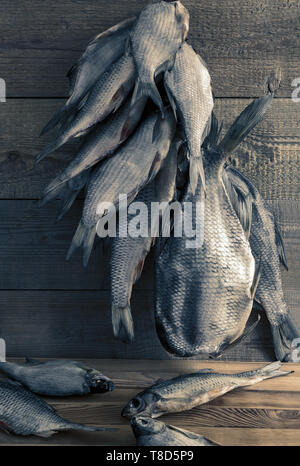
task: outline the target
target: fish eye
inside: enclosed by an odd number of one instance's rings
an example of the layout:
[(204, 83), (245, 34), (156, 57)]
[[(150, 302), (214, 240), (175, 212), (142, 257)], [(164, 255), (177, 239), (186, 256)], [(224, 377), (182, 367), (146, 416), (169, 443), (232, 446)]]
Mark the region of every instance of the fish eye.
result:
[(139, 398), (135, 398), (131, 401), (131, 405), (134, 409), (135, 407), (136, 409), (140, 407), (141, 403), (141, 400)]
[(142, 419), (141, 418), (141, 422), (143, 425), (147, 425), (148, 424), (148, 420)]

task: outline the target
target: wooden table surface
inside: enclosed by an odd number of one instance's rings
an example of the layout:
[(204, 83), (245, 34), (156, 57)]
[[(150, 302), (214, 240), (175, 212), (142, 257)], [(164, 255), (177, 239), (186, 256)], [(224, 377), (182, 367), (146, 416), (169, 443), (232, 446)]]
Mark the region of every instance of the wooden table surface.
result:
[[(300, 364), (283, 364), (282, 370), (295, 370), (288, 376), (267, 380), (247, 388), (238, 389), (193, 410), (161, 417), (163, 421), (204, 435), (208, 438), (222, 445), (245, 446), (275, 446), (279, 445), (300, 446)], [(217, 371), (231, 373), (258, 368), (265, 364), (255, 363), (212, 361), (205, 361), (117, 360), (82, 360), (88, 365), (100, 369), (115, 382), (116, 387), (113, 392), (82, 397), (54, 398), (44, 398), (56, 408), (59, 414), (73, 421), (93, 425), (119, 428), (119, 432), (106, 432), (90, 433), (72, 432), (56, 434), (48, 440), (35, 437), (25, 438), (0, 433), (0, 445), (91, 445), (124, 446), (135, 445), (135, 440), (128, 421), (122, 418), (120, 413), (125, 404), (139, 391), (150, 385), (159, 378), (170, 378), (177, 375), (197, 371), (197, 369), (210, 367)]]

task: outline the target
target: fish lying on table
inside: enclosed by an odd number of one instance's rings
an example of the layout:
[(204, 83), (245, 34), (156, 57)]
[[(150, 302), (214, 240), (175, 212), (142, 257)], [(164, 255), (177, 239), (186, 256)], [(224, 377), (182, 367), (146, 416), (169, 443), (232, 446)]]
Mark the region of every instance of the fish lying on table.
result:
[(139, 446), (217, 446), (217, 444), (207, 439), (201, 435), (176, 427), (148, 417), (133, 417), (131, 420), (131, 424), (136, 440), (136, 445)]
[(258, 369), (232, 374), (224, 374), (215, 372), (211, 369), (203, 369), (191, 374), (180, 376), (167, 380), (159, 380), (153, 385), (135, 396), (125, 407), (122, 412), (122, 415), (127, 418), (145, 416), (155, 418), (167, 413), (186, 411), (195, 407), (201, 405), (237, 388), (249, 386), (270, 378), (278, 377), (288, 375), (294, 371), (279, 371), (282, 362), (278, 361)]
[(128, 49), (132, 53), (136, 68), (137, 74), (137, 79), (132, 101), (133, 104), (137, 101), (144, 95), (149, 96), (160, 109), (163, 114), (164, 112), (163, 101), (157, 88), (154, 79), (158, 72), (163, 72), (172, 67), (175, 57), (176, 52), (186, 39), (189, 29), (189, 14), (180, 1), (169, 2), (162, 1), (157, 3), (148, 5), (142, 10), (133, 27), (129, 35), (130, 39)]
[(272, 93), (251, 103), (236, 120), (226, 134), (219, 145), (217, 141), (219, 133), (216, 119), (212, 119), (211, 130), (203, 146), (203, 155), (206, 184), (206, 195), (204, 195), (202, 183), (199, 182), (194, 196), (189, 188), (183, 198), (183, 203), (190, 202), (193, 209), (193, 227), (195, 231), (196, 204), (204, 205), (204, 214), (200, 226), (203, 231), (203, 243), (191, 248), (186, 247), (186, 237), (172, 237), (168, 239), (156, 262), (156, 304), (155, 317), (157, 333), (161, 342), (166, 350), (178, 356), (187, 357), (202, 353), (217, 357), (232, 344), (238, 342), (252, 331), (253, 325), (245, 331), (246, 325), (251, 312), (254, 298), (261, 273), (259, 262), (255, 263), (248, 240), (250, 232), (252, 213), (252, 204), (249, 196), (238, 196), (234, 190), (225, 186), (222, 175), (227, 157), (259, 121), (272, 102)]
[(27, 436), (32, 435), (44, 437), (49, 437), (60, 431), (74, 430), (94, 432), (99, 431), (113, 431), (118, 429), (88, 426), (81, 424), (71, 422), (63, 418), (57, 414), (54, 408), (31, 392), (25, 389), (17, 382), (0, 382), (0, 428), (8, 433), (13, 433), (18, 435)]
[(87, 94), (98, 79), (107, 69), (110, 66), (124, 54), (125, 50), (125, 45), (130, 31), (136, 19), (137, 18), (130, 18), (97, 35), (94, 39), (90, 41), (84, 52), (76, 64), (72, 67), (68, 73), (70, 84), (70, 96), (62, 108), (55, 114), (44, 128), (40, 134), (43, 135), (62, 121), (71, 113), (76, 112), (81, 104), (82, 100)]
[(101, 393), (114, 390), (114, 386), (113, 382), (99, 371), (76, 361), (64, 360), (51, 360), (46, 362), (42, 362), (30, 359), (27, 359), (27, 363), (19, 364), (8, 362), (0, 362), (0, 370), (33, 392), (41, 395), (54, 396), (85, 395), (91, 393)]
[[(128, 204), (135, 198), (140, 190), (154, 178), (160, 169), (167, 155), (176, 130), (176, 122), (172, 110), (168, 108), (165, 118), (161, 120), (157, 113), (150, 114), (142, 123), (134, 134), (113, 156), (106, 160), (97, 167), (89, 182), (81, 220), (72, 241), (67, 257), (68, 259), (77, 247), (83, 246), (83, 264), (87, 264), (93, 246), (97, 223), (100, 218), (107, 214), (107, 208), (103, 203), (109, 203), (118, 208), (119, 195), (126, 195)], [(157, 126), (157, 138), (153, 143), (153, 136), (154, 126)]]

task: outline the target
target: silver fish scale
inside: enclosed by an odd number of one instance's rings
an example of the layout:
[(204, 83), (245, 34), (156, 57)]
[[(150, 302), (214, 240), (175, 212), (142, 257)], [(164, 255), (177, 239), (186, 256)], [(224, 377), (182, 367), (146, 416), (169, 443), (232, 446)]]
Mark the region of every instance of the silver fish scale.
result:
[(120, 132), (128, 114), (130, 106), (128, 102), (120, 111), (113, 114), (102, 124), (99, 127), (95, 128), (81, 148), (78, 154), (71, 162), (61, 176), (67, 178), (76, 176), (83, 169), (97, 161), (115, 149), (120, 143)]
[(246, 192), (250, 189), (254, 196), (255, 200), (253, 204), (251, 232), (249, 240), (252, 252), (257, 262), (261, 261), (261, 276), (258, 285), (255, 297), (262, 305), (266, 312), (271, 325), (278, 326), (289, 313), (287, 305), (285, 301), (282, 286), (280, 264), (275, 235), (275, 219), (268, 206), (254, 185), (242, 175), (235, 170), (228, 168), (228, 173), (231, 179), (237, 182), (238, 185), (243, 184)]
[[(128, 235), (126, 238), (118, 237), (113, 240), (111, 254), (110, 266), (111, 276), (111, 296), (112, 304), (117, 307), (122, 308), (126, 307), (129, 303), (132, 289), (139, 267), (142, 268), (143, 262), (149, 251), (153, 240), (149, 232), (148, 237), (143, 237), (133, 238)], [(153, 181), (141, 191), (135, 200), (137, 202), (142, 202), (148, 207), (148, 224), (150, 228), (151, 215), (150, 206), (151, 202), (155, 200), (155, 185)], [(134, 215), (128, 215), (129, 222)]]
[[(131, 55), (127, 55), (122, 57), (109, 68), (96, 82), (84, 106), (67, 130), (68, 131), (72, 130), (73, 134), (83, 129), (87, 129), (108, 115), (113, 110), (114, 105), (119, 106), (129, 93), (134, 84), (135, 74), (135, 69), (133, 59)], [(121, 92), (122, 96), (116, 97), (116, 101), (112, 100), (123, 85)]]
[(239, 384), (250, 376), (255, 374), (255, 371), (246, 372), (235, 374), (203, 373), (196, 373), (171, 379), (151, 387), (151, 391), (152, 391), (164, 397), (172, 395), (175, 397), (182, 397), (183, 393), (185, 398), (194, 397), (199, 394), (208, 392), (216, 388), (220, 388), (231, 385)]
[(160, 2), (156, 4), (150, 5), (144, 8), (130, 34), (133, 56), (138, 70), (138, 74), (142, 81), (147, 82), (151, 81), (158, 67), (168, 60), (171, 55), (175, 53), (183, 41), (183, 33), (182, 26), (176, 18), (176, 10), (173, 3)]
[(184, 128), (186, 134), (188, 147), (191, 156), (197, 157), (201, 157), (201, 143), (204, 129), (213, 109), (213, 99), (209, 72), (191, 46), (186, 43), (184, 43), (177, 53), (173, 69), (165, 73), (165, 83), (168, 90), (175, 100)]
[(89, 227), (94, 226), (103, 214), (103, 212), (99, 212), (99, 206), (101, 202), (109, 202), (116, 203), (119, 199), (119, 194), (136, 195), (138, 192), (148, 181), (151, 170), (158, 170), (162, 162), (168, 153), (175, 129), (175, 121), (171, 111), (169, 110), (160, 125), (161, 131), (161, 135), (158, 141), (154, 143), (152, 142), (154, 126), (158, 117), (157, 114), (150, 115), (140, 126), (126, 144), (117, 151), (114, 156), (102, 163), (95, 173), (89, 185), (83, 211), (83, 221), (85, 225)]
[[(255, 264), (250, 248), (241, 225), (223, 188), (219, 175), (219, 165), (211, 161), (206, 163), (207, 194), (205, 199), (204, 228), (204, 242), (201, 247), (194, 249), (187, 249), (185, 244), (186, 238), (170, 238), (167, 246), (157, 261), (156, 323), (159, 336), (165, 347), (170, 351), (183, 356), (217, 352), (222, 344), (230, 343), (241, 335), (251, 311), (252, 305), (250, 291), (254, 276)], [(193, 202), (194, 216), (195, 219), (195, 201), (201, 200), (201, 191), (198, 186), (195, 197), (189, 191), (183, 200)]]
[(69, 424), (63, 419), (45, 402), (34, 395), (30, 392), (20, 387), (17, 384), (1, 382), (0, 387), (0, 421), (5, 424), (16, 434), (27, 435), (34, 433), (52, 431), (65, 427)]

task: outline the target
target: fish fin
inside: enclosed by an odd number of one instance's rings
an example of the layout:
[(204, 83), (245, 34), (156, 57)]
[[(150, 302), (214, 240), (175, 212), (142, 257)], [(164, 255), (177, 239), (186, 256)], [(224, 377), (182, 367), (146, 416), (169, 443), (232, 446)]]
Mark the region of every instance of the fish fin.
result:
[(81, 189), (77, 190), (66, 190), (66, 191), (62, 196), (62, 207), (58, 216), (57, 217), (57, 221), (61, 220), (64, 216), (69, 210), (72, 206), (77, 197), (78, 194)]
[(62, 426), (60, 430), (70, 430), (87, 431), (92, 432), (103, 431), (107, 431), (111, 432), (120, 430), (118, 428), (102, 427), (90, 426), (78, 423), (76, 423), (66, 422), (66, 424)]
[[(137, 121), (136, 114), (140, 114), (141, 118), (146, 105), (147, 99), (147, 97), (143, 97), (143, 102), (138, 102), (132, 106), (129, 110), (126, 118), (122, 128), (120, 132), (120, 143), (123, 143), (132, 133), (138, 124), (139, 122)], [(140, 109), (143, 108), (143, 110)]]
[(223, 184), (226, 192), (229, 198), (233, 208), (240, 222), (245, 233), (246, 239), (248, 240), (250, 236), (251, 227), (252, 221), (252, 198), (250, 194), (245, 195), (240, 189), (233, 185), (227, 174), (225, 170), (223, 170)]
[(44, 205), (50, 201), (61, 196), (62, 192), (65, 188), (64, 184), (65, 182), (66, 181), (61, 181), (57, 178), (51, 182), (45, 189), (43, 193), (43, 197), (38, 201), (38, 206), (40, 207)]
[(253, 279), (253, 282), (250, 291), (251, 295), (251, 299), (254, 299), (261, 275), (262, 267), (261, 257), (258, 263), (255, 264), (255, 271)]
[(27, 364), (33, 364), (31, 365), (36, 364), (34, 365), (38, 364), (41, 364), (41, 362), (32, 358), (26, 357), (25, 356), (25, 360)]
[(55, 434), (59, 432), (54, 430), (50, 430), (48, 431), (40, 432), (33, 434), (36, 436), (43, 438), (49, 438)]
[(152, 143), (158, 143), (161, 139), (163, 137), (162, 126), (161, 124), (163, 119), (160, 113), (159, 115), (158, 113), (156, 121), (153, 128), (152, 141)]
[(43, 128), (40, 133), (40, 136), (42, 136), (54, 128), (62, 121), (68, 116), (70, 110), (69, 108), (65, 106), (58, 111), (57, 111), (49, 121)]
[(48, 155), (56, 150), (68, 141), (70, 138), (63, 133), (56, 138), (52, 141), (40, 152), (36, 158), (35, 163), (36, 164), (43, 160)]
[(193, 432), (180, 428), (179, 427), (167, 424), (167, 427), (172, 430), (176, 432), (178, 432), (184, 435), (188, 438), (194, 440), (198, 440), (206, 442), (209, 444), (216, 446), (219, 446), (219, 444), (207, 439), (201, 435), (199, 435)]
[(132, 97), (131, 106), (132, 106), (139, 100), (144, 96), (147, 96), (152, 99), (155, 104), (157, 105), (161, 112), (163, 118), (165, 114), (163, 102), (154, 80), (154, 79), (150, 82), (142, 82), (140, 78), (137, 78), (137, 79), (133, 93)]
[(205, 176), (203, 166), (202, 156), (200, 154), (200, 157), (190, 157), (189, 178), (190, 176), (190, 188), (192, 193), (195, 194), (196, 189), (198, 184), (199, 177), (199, 175), (201, 180), (204, 191), (206, 190), (205, 181)]
[(86, 233), (87, 227), (83, 224), (82, 220), (81, 220), (78, 225), (77, 229), (72, 240), (70, 247), (68, 251), (66, 259), (69, 260), (72, 255), (76, 249), (80, 247), (83, 244)]
[(220, 347), (218, 351), (219, 352), (211, 353), (210, 352), (209, 356), (214, 359), (218, 359), (223, 353), (229, 349), (230, 349), (237, 345), (242, 341), (246, 339), (254, 330), (260, 321), (261, 317), (259, 313), (256, 321), (247, 328), (245, 330), (242, 335), (232, 342), (230, 343), (223, 343)]
[(274, 218), (275, 236), (275, 240), (279, 257), (280, 261), (286, 270), (288, 271), (288, 264), (286, 256), (284, 244), (282, 236), (280, 231), (279, 226), (276, 220)]
[(230, 154), (244, 139), (249, 133), (262, 119), (265, 113), (271, 105), (273, 98), (273, 94), (269, 94), (253, 101), (252, 103), (248, 105), (234, 122), (229, 129), (219, 145), (226, 155)]
[(164, 86), (168, 99), (174, 114), (175, 119), (177, 122), (177, 108), (176, 103), (167, 86)]
[(295, 340), (300, 338), (300, 331), (296, 327), (290, 316), (286, 314), (282, 319), (281, 323), (276, 326), (272, 325), (271, 328), (274, 346), (275, 355), (279, 360), (284, 362), (293, 361), (293, 352), (296, 348), (294, 345)]
[(202, 368), (204, 369), (199, 369), (195, 372), (198, 373), (211, 373), (215, 372), (215, 370), (211, 368)]
[(0, 420), (0, 430), (7, 434), (8, 435), (12, 434), (11, 433), (11, 430), (7, 424)]
[(294, 371), (284, 371), (278, 370), (282, 367), (282, 362), (280, 361), (276, 361), (261, 368), (256, 370), (246, 372), (246, 373), (249, 378), (253, 378), (254, 380), (258, 377), (262, 377), (262, 380), (288, 375), (292, 373), (294, 373)]
[(115, 337), (122, 340), (124, 342), (129, 343), (133, 342), (134, 338), (134, 326), (131, 311), (131, 309), (129, 305), (123, 308), (116, 306), (113, 303), (111, 308), (112, 314), (112, 320), (113, 332)]

